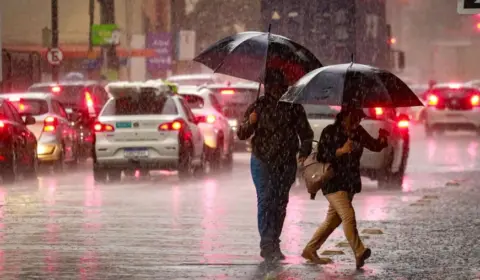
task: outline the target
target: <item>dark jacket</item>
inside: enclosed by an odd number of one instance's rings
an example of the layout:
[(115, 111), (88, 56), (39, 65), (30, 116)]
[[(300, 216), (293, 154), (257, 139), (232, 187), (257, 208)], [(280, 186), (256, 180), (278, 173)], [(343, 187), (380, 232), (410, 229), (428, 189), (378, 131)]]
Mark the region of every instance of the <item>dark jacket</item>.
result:
[(324, 195), (340, 191), (345, 191), (349, 193), (358, 193), (361, 191), (360, 164), (360, 160), (363, 153), (363, 147), (372, 151), (379, 152), (388, 145), (386, 141), (382, 143), (379, 139), (373, 138), (361, 125), (351, 134), (350, 139), (354, 142), (353, 147), (353, 151), (349, 154), (345, 154), (339, 157), (336, 156), (336, 150), (342, 147), (349, 138), (338, 119), (334, 124), (328, 125), (322, 132), (318, 146), (317, 161), (330, 163), (334, 171), (335, 175), (332, 179), (328, 181), (322, 189)]
[[(268, 96), (262, 96), (247, 108), (244, 116), (244, 120), (239, 126), (237, 133), (239, 139), (245, 140), (253, 135), (252, 142), (252, 151), (254, 155), (262, 161), (270, 165), (277, 166), (285, 164), (296, 164), (296, 157), (298, 152), (301, 157), (307, 157), (311, 152), (312, 148), (313, 132), (308, 121), (304, 108), (300, 105), (280, 102), (273, 98)], [(254, 110), (257, 114), (257, 123), (253, 125), (249, 125), (249, 116)]]

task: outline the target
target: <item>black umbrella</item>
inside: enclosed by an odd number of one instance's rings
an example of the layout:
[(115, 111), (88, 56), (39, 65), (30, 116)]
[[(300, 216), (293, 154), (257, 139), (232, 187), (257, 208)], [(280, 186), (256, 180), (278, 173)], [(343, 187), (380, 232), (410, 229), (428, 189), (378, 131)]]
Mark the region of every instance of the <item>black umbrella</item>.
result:
[(279, 101), (303, 104), (332, 105), (344, 106), (353, 105), (365, 108), (378, 107), (403, 107), (424, 106), (412, 90), (399, 78), (390, 72), (371, 66), (352, 63), (327, 66), (317, 69), (309, 73), (303, 77), (283, 95)]
[(323, 65), (318, 60), (309, 50), (297, 43), (285, 37), (267, 32), (242, 32), (223, 39), (215, 43), (198, 55), (194, 60), (203, 64), (218, 73), (222, 73), (244, 79), (255, 81), (263, 81), (264, 71), (265, 67), (280, 69), (287, 79), (290, 85), (294, 84), (299, 79), (307, 73)]

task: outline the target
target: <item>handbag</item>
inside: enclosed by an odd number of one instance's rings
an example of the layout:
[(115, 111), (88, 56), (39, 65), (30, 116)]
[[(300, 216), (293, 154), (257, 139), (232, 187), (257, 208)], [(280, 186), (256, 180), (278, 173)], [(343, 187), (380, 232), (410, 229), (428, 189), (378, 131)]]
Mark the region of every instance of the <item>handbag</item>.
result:
[(309, 155), (305, 160), (303, 164), (303, 178), (304, 178), (307, 190), (311, 194), (311, 199), (314, 200), (317, 192), (323, 188), (326, 182), (333, 178), (335, 173), (330, 163), (318, 162), (316, 158), (317, 158), (317, 153), (315, 152)]

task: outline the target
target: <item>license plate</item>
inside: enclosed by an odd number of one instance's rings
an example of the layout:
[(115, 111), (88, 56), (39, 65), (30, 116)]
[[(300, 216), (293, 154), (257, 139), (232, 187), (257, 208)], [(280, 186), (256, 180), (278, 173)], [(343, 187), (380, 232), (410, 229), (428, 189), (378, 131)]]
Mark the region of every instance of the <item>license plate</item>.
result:
[(149, 156), (148, 150), (145, 148), (139, 148), (137, 149), (125, 149), (124, 152), (124, 157), (127, 158), (144, 158)]
[(457, 118), (462, 116), (459, 114), (451, 113), (453, 114), (446, 114), (447, 117), (452, 117)]
[(130, 128), (132, 127), (132, 123), (130, 122), (116, 122), (116, 128)]

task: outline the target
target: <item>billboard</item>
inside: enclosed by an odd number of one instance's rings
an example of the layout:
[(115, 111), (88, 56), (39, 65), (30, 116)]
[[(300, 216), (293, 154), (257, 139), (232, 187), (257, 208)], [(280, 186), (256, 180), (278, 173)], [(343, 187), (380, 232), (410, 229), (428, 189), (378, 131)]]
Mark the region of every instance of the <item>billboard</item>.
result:
[(147, 66), (147, 70), (152, 72), (166, 70), (170, 70), (172, 65), (172, 38), (171, 33), (165, 32), (157, 32), (155, 33), (148, 33), (146, 39), (146, 48), (155, 50), (155, 56), (147, 58), (146, 62)]

